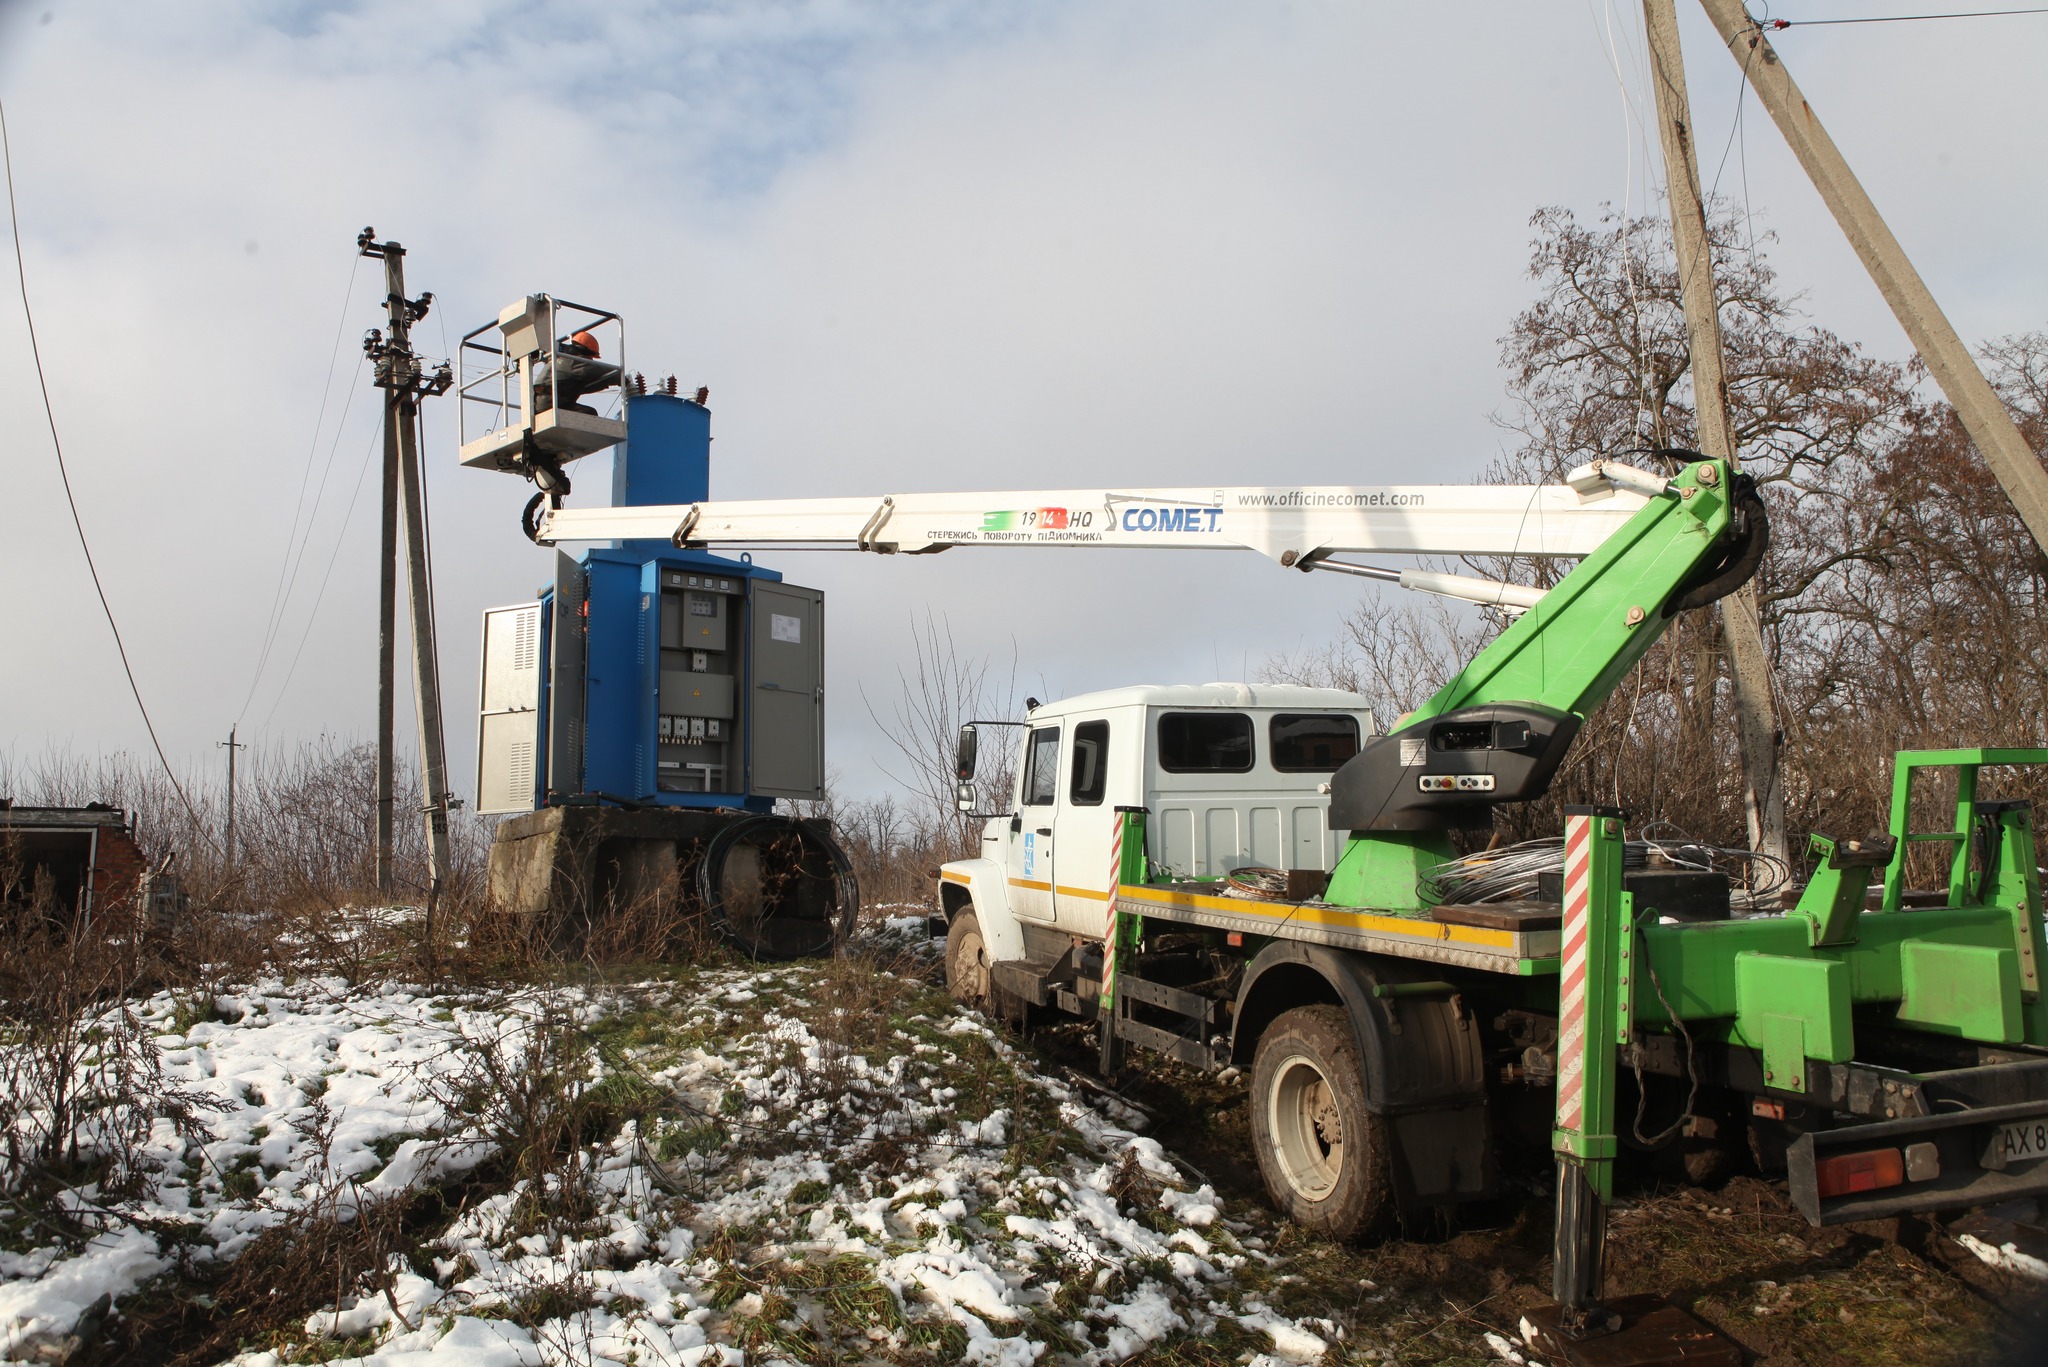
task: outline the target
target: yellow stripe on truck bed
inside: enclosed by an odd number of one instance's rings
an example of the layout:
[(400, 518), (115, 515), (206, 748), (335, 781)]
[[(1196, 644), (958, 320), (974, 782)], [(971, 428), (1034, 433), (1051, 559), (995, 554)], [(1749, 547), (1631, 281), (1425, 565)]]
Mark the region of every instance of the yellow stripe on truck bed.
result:
[(1277, 902), (1217, 896), (1176, 888), (1142, 884), (1119, 886), (1120, 903), (1128, 910), (1156, 917), (1263, 935), (1316, 942), (1516, 974), (1554, 972), (1560, 942), (1558, 930), (1514, 931), (1454, 925), (1318, 903)]

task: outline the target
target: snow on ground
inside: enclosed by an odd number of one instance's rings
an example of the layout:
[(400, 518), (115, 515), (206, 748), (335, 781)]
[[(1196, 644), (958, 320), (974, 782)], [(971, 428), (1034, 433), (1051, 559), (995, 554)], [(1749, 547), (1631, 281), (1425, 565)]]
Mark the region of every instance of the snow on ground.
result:
[[(342, 1191), (345, 1202), (387, 1195), (418, 1179), (447, 1175), (477, 1160), (476, 1146), (438, 1146), (427, 1162), (424, 1136), (444, 1133), (448, 1119), (430, 1095), (433, 1076), (451, 1067), (465, 1018), (519, 1019), (517, 1002), (481, 1009), (458, 998), (427, 998), (395, 986), (352, 990), (337, 979), (311, 979), (289, 985), (275, 980), (209, 999), (202, 1006), (167, 992), (149, 1000), (139, 1011), (155, 1032), (167, 1083), (211, 1101), (207, 1142), (190, 1143), (167, 1121), (158, 1121), (141, 1155), (157, 1179), (149, 1199), (116, 1203), (123, 1215), (176, 1233), (212, 1258), (232, 1258), (258, 1233), (311, 1202)], [(168, 1267), (163, 1237), (122, 1221), (69, 1256), (53, 1244), (0, 1255), (0, 1354), (40, 1335), (64, 1333), (86, 1308), (104, 1294), (116, 1301)], [(90, 1186), (68, 1193), (77, 1205), (98, 1204), (100, 1194)], [(330, 1136), (312, 1133), (318, 1119), (331, 1123)]]
[(2048, 1260), (2033, 1256), (2019, 1249), (2016, 1243), (2011, 1241), (1995, 1245), (1968, 1233), (1956, 1235), (1957, 1240), (1975, 1256), (1989, 1266), (2039, 1280), (2048, 1280)]
[[(0, 1357), (24, 1355), (68, 1330), (102, 1294), (118, 1303), (183, 1257), (231, 1260), (268, 1226), (315, 1209), (343, 1218), (420, 1183), (458, 1183), (462, 1207), (438, 1233), (297, 1326), (284, 1346), (240, 1358), (249, 1367), (313, 1357), (408, 1365), (428, 1354), (463, 1367), (570, 1362), (720, 1364), (917, 1357), (1010, 1367), (1042, 1362), (1113, 1363), (1174, 1335), (1207, 1335), (1226, 1319), (1270, 1343), (1265, 1367), (1319, 1359), (1338, 1331), (1328, 1322), (1284, 1319), (1239, 1289), (1240, 1270), (1272, 1261), (1210, 1188), (1186, 1180), (1157, 1141), (1113, 1124), (996, 1030), (921, 982), (856, 964), (701, 969), (620, 990), (427, 994), (327, 980), (262, 983), (218, 999), (202, 1019), (168, 994), (147, 1004), (170, 1080), (217, 1102), (210, 1141), (189, 1144), (161, 1124), (147, 1152), (160, 1185), (84, 1249), (41, 1245), (0, 1252)], [(476, 1079), (515, 1092), (541, 1063), (568, 1058), (584, 1095), (620, 1099), (607, 1114), (627, 1116), (570, 1163), (508, 1164)], [(922, 936), (921, 918), (904, 918), (891, 940)], [(539, 1047), (550, 1030), (571, 1042), (552, 1053)]]

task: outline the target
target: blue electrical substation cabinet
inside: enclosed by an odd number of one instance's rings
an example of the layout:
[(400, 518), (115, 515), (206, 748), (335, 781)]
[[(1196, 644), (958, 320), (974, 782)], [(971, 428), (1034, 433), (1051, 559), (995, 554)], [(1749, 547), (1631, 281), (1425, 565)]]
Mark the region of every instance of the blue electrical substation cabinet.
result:
[[(481, 663), (477, 806), (479, 813), (527, 812), (568, 803), (767, 812), (777, 800), (823, 797), (823, 594), (783, 583), (780, 574), (756, 565), (646, 539), (556, 556), (554, 579), (534, 601), (485, 612)], [(459, 455), (464, 467), (514, 473), (556, 492), (568, 485), (567, 465), (584, 456), (613, 447), (612, 506), (691, 505), (709, 499), (710, 415), (701, 400), (678, 396), (674, 378), (653, 388), (624, 369), (625, 325), (620, 314), (531, 293), (463, 336), (456, 360)]]
[[(823, 796), (823, 598), (745, 557), (730, 559), (649, 539), (556, 555), (555, 577), (535, 601), (485, 613), (477, 809), (486, 813), (518, 812), (579, 799), (647, 806), (772, 810), (776, 798), (815, 799)], [(709, 499), (709, 411), (689, 398), (646, 392), (624, 396), (626, 436), (613, 452), (613, 506), (686, 505)]]
[[(476, 811), (509, 816), (495, 828), (489, 863), (489, 901), (543, 937), (561, 944), (591, 932), (611, 912), (687, 900), (742, 952), (783, 958), (832, 952), (852, 930), (860, 900), (850, 863), (824, 819), (775, 812), (776, 801), (824, 797), (823, 596), (759, 565), (649, 539), (554, 555), (554, 575), (535, 600), (485, 611), (481, 664)], [(618, 315), (536, 293), (462, 337), (457, 380), (461, 464), (520, 475), (553, 492), (565, 489), (569, 462), (612, 447), (612, 506), (689, 506), (709, 499), (710, 415), (701, 398), (680, 397), (673, 379), (652, 388), (623, 369), (624, 325)]]

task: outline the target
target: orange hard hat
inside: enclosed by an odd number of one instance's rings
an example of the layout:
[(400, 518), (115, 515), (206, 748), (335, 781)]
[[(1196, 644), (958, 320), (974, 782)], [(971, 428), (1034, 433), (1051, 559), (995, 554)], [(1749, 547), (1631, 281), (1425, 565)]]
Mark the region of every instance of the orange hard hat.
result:
[(591, 332), (585, 330), (574, 333), (569, 340), (573, 343), (583, 347), (590, 351), (593, 356), (601, 356), (601, 351), (598, 341)]

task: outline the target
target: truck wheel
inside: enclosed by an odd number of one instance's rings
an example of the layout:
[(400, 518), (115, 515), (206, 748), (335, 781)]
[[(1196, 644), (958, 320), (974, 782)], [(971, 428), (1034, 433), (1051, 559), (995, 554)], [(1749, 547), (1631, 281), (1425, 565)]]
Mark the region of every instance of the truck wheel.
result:
[(1383, 1117), (1367, 1109), (1361, 1058), (1346, 1012), (1336, 1005), (1298, 1007), (1279, 1016), (1259, 1039), (1254, 1060), (1250, 1102), (1252, 1136), (1257, 1159), (1273, 1204), (1294, 1222), (1325, 1236), (1343, 1241), (1369, 1232), (1390, 1213), (1392, 1197), (1387, 1128)]
[(975, 913), (964, 909), (954, 917), (948, 929), (946, 955), (946, 980), (949, 993), (956, 1002), (978, 1009), (986, 1007), (989, 1000), (989, 961), (985, 943)]

